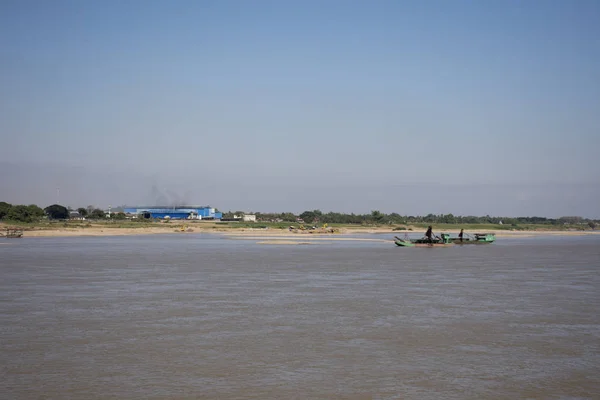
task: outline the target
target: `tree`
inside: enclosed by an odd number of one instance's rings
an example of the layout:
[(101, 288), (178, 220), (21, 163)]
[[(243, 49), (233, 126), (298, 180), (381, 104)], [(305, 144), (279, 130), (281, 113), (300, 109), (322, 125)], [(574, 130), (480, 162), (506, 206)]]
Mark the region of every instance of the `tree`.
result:
[(373, 210), (371, 213), (371, 217), (374, 222), (379, 223), (380, 223), (384, 220), (385, 216), (384, 214), (377, 210)]
[(32, 222), (33, 218), (30, 213), (29, 207), (24, 205), (16, 205), (11, 208), (6, 216), (6, 219), (14, 221), (27, 222)]
[(24, 222), (32, 222), (41, 218), (45, 215), (44, 211), (36, 205), (15, 205), (15, 206), (1, 201), (0, 206), (0, 219), (4, 218), (8, 220)]
[(591, 221), (588, 224), (591, 229), (594, 230), (596, 229), (597, 225), (595, 222)]
[(4, 202), (0, 202), (0, 219), (2, 219), (7, 215), (9, 211), (12, 207), (12, 205), (8, 203)]
[(424, 222), (429, 223), (434, 223), (438, 222), (438, 218), (436, 215), (432, 214), (427, 214), (423, 219)]
[(106, 217), (104, 211), (100, 209), (96, 208), (89, 214), (89, 217), (93, 219), (99, 219), (104, 218)]
[(560, 217), (559, 220), (560, 221), (564, 224), (578, 224), (582, 222), (582, 217), (576, 216), (563, 216), (565, 217)]
[(40, 219), (44, 217), (46, 215), (43, 209), (38, 206), (34, 204), (30, 204), (32, 205), (27, 206), (32, 219)]
[(119, 212), (111, 214), (111, 218), (114, 219), (118, 220), (122, 220), (126, 219), (126, 217), (125, 213), (122, 212)]
[(47, 207), (44, 210), (50, 219), (68, 219), (69, 217), (69, 212), (67, 208), (61, 205), (55, 204), (52, 205)]
[(82, 217), (86, 217), (88, 214), (88, 210), (86, 208), (80, 207), (82, 208), (78, 208), (77, 211), (80, 215)]
[(388, 216), (391, 221), (392, 222), (398, 224), (405, 224), (406, 222), (405, 218), (404, 218), (400, 215), (397, 213), (392, 213)]
[(314, 212), (312, 211), (306, 211), (302, 213), (299, 216), (303, 221), (307, 223), (311, 223), (315, 220), (316, 216)]
[(290, 222), (294, 222), (296, 221), (296, 217), (293, 213), (287, 212), (285, 213), (281, 213), (280, 217), (283, 221)]
[(441, 218), (441, 222), (444, 223), (450, 224), (454, 224), (456, 223), (456, 219), (454, 215), (452, 214), (448, 214), (446, 215), (442, 215)]

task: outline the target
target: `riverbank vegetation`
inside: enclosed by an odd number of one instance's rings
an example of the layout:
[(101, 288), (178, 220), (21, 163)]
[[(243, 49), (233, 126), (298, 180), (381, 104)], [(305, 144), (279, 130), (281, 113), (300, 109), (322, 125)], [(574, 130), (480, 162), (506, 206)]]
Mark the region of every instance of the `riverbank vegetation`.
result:
[(443, 226), (460, 229), (493, 227), (493, 229), (524, 229), (543, 228), (550, 229), (573, 228), (594, 229), (600, 225), (600, 220), (588, 219), (576, 216), (567, 216), (559, 218), (531, 217), (493, 217), (488, 215), (484, 216), (456, 216), (452, 214), (429, 214), (425, 216), (404, 216), (397, 213), (386, 214), (379, 211), (373, 211), (368, 214), (349, 214), (332, 212), (324, 213), (319, 210), (303, 212), (297, 216), (292, 213), (282, 213), (278, 214), (256, 213), (257, 221), (266, 222), (299, 222), (311, 224), (319, 223), (353, 225), (394, 225), (424, 227), (430, 225)]
[[(595, 229), (600, 226), (600, 220), (588, 219), (576, 216), (567, 216), (558, 218), (530, 217), (456, 216), (452, 214), (430, 214), (423, 216), (408, 216), (397, 213), (388, 214), (376, 211), (366, 214), (352, 214), (332, 212), (324, 213), (317, 209), (298, 214), (290, 213), (255, 213), (257, 222), (227, 221), (172, 221), (173, 224), (201, 223), (216, 229), (239, 229), (243, 228), (266, 229), (287, 229), (291, 226), (309, 228), (313, 226), (348, 227), (354, 228), (385, 227), (398, 231), (420, 229), (433, 225), (438, 230), (456, 230), (460, 229), (475, 230), (586, 230)], [(113, 227), (131, 228), (144, 227), (171, 222), (163, 220), (150, 220), (127, 215), (122, 212), (114, 212), (109, 215), (101, 209), (91, 206), (74, 210), (55, 203), (43, 209), (36, 205), (14, 205), (0, 201), (0, 220), (4, 225), (11, 224), (21, 226), (34, 226), (40, 229), (60, 226), (78, 228), (83, 228), (101, 224)], [(242, 212), (225, 212), (224, 218), (243, 215)]]

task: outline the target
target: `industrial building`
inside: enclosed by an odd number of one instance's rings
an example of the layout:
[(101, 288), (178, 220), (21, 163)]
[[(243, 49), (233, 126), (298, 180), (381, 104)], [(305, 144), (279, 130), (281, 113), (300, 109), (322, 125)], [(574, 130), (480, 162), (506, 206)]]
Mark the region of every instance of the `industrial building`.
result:
[(217, 209), (207, 206), (180, 206), (176, 207), (160, 206), (152, 206), (150, 207), (125, 207), (124, 212), (140, 218), (174, 219), (210, 220), (220, 220), (222, 217), (222, 213), (215, 210)]

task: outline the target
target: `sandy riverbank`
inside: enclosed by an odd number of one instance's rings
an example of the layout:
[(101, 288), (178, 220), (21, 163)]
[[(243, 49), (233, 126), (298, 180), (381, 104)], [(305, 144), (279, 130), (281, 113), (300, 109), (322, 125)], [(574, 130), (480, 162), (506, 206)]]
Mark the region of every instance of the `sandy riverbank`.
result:
[[(261, 232), (255, 231), (231, 232), (223, 234), (233, 240), (245, 240), (258, 241), (259, 244), (305, 244), (306, 242), (316, 244), (330, 243), (336, 241), (362, 241), (394, 243), (394, 236), (402, 237), (404, 233), (400, 234), (396, 231), (375, 231), (367, 232), (363, 231), (343, 232), (347, 235), (358, 235), (367, 233), (374, 234), (380, 234), (381, 238), (339, 237), (339, 235), (325, 234), (295, 234), (287, 232), (270, 232), (266, 229)], [(498, 238), (520, 238), (533, 237), (556, 236), (576, 236), (600, 234), (600, 232), (578, 232), (556, 231), (519, 232), (495, 231), (485, 231), (495, 233)]]
[[(304, 241), (310, 238), (323, 238), (330, 239), (337, 238), (341, 235), (357, 235), (372, 234), (389, 235), (389, 237), (382, 237), (382, 240), (390, 240), (395, 236), (402, 236), (406, 233), (413, 235), (423, 233), (417, 230), (411, 231), (394, 231), (386, 227), (360, 228), (341, 228), (338, 233), (329, 233), (314, 231), (305, 231), (291, 232), (286, 229), (218, 228), (209, 225), (205, 226), (197, 225), (186, 227), (183, 232), (179, 226), (152, 226), (131, 228), (127, 227), (94, 226), (86, 227), (60, 227), (24, 228), (24, 237), (66, 237), (89, 236), (123, 236), (157, 234), (174, 234), (181, 235), (195, 233), (212, 233), (238, 237), (251, 237), (289, 239)], [(549, 231), (545, 230), (533, 231), (514, 231), (485, 229), (485, 232), (495, 233), (498, 238), (507, 237), (563, 236), (599, 235), (600, 231)], [(457, 236), (458, 231), (451, 231), (447, 232)], [(465, 233), (476, 233), (476, 229)], [(434, 227), (434, 233), (439, 233)]]
[(273, 245), (311, 245), (316, 243), (288, 240), (263, 240), (265, 241), (260, 241), (256, 243), (258, 244)]
[[(600, 234), (600, 231), (590, 231), (542, 230), (529, 230), (517, 231), (490, 229), (481, 228), (483, 229), (478, 229), (464, 230), (465, 234), (484, 233), (492, 233), (499, 237), (519, 237), (542, 236), (570, 236), (593, 235)], [(406, 232), (410, 235), (417, 235), (425, 233), (425, 229), (415, 229), (411, 231), (395, 231), (388, 228), (360, 229), (355, 229), (349, 228), (345, 233), (350, 234), (365, 233), (374, 234), (389, 234), (397, 236), (403, 236)], [(433, 229), (434, 234), (447, 233), (451, 234), (453, 236), (457, 236), (460, 230), (461, 229), (439, 229), (434, 226)]]
[[(246, 236), (303, 237), (335, 237), (340, 235), (346, 235), (375, 234), (395, 236), (404, 236), (407, 232), (410, 236), (424, 234), (425, 230), (421, 231), (417, 230), (409, 231), (395, 231), (388, 228), (370, 228), (366, 229), (356, 228), (343, 228), (336, 234), (305, 231), (296, 233), (287, 230), (265, 229), (251, 229), (229, 230), (221, 233), (232, 236)], [(524, 237), (547, 236), (572, 236), (595, 235), (600, 235), (600, 231), (559, 231), (541, 230), (535, 231), (531, 230), (525, 231), (518, 231), (496, 230), (484, 229), (482, 230), (465, 230), (465, 234), (483, 233), (492, 233), (499, 237)], [(433, 230), (436, 235), (442, 232), (449, 233), (453, 236), (458, 236), (459, 230)]]
[(143, 228), (100, 228), (93, 227), (89, 228), (63, 228), (53, 229), (25, 230), (23, 237), (67, 237), (90, 236), (128, 236), (137, 235), (160, 234), (166, 234), (173, 233), (184, 234), (189, 232), (177, 232), (172, 228), (153, 227)]

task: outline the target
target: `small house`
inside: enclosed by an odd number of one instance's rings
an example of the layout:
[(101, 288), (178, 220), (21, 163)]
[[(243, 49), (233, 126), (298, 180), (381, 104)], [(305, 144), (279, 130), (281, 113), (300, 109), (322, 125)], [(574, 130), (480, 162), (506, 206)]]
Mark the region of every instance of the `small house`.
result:
[(69, 214), (69, 219), (76, 220), (85, 220), (85, 216), (84, 218), (78, 211), (70, 211)]

